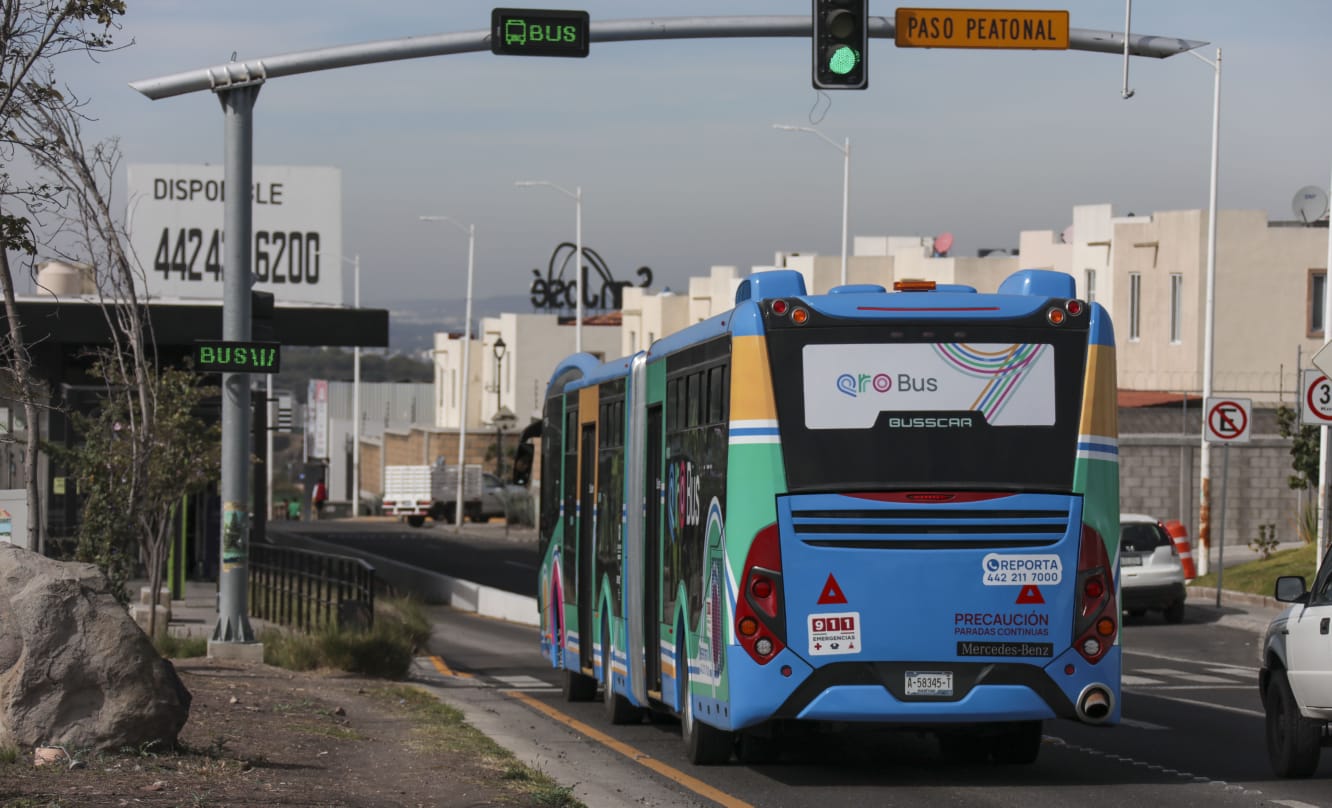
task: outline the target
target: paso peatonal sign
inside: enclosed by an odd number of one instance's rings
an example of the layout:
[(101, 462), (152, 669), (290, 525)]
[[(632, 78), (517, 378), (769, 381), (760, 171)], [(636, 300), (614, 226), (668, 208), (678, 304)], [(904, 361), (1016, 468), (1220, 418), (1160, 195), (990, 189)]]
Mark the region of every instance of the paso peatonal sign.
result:
[(246, 373), (275, 374), (280, 372), (280, 342), (195, 341), (193, 355), (196, 372)]
[(1064, 50), (1069, 47), (1069, 12), (1065, 10), (1008, 10), (984, 9), (897, 8), (895, 18), (895, 44), (899, 47)]
[[(576, 248), (574, 244), (563, 242), (556, 247), (550, 259), (545, 277), (536, 269), (531, 270), (535, 277), (529, 288), (531, 304), (538, 310), (553, 311), (576, 308), (575, 294), (576, 286), (573, 278), (566, 279), (566, 272), (573, 261)], [(605, 262), (597, 252), (585, 246), (583, 250), (585, 264), (582, 268), (583, 306), (588, 309), (615, 310), (622, 308), (622, 293), (624, 288), (634, 286), (633, 282), (615, 280)], [(649, 267), (641, 267), (635, 272), (641, 281), (637, 286), (641, 288), (650, 287), (654, 275)], [(600, 290), (589, 287), (588, 269), (594, 270), (601, 280)]]

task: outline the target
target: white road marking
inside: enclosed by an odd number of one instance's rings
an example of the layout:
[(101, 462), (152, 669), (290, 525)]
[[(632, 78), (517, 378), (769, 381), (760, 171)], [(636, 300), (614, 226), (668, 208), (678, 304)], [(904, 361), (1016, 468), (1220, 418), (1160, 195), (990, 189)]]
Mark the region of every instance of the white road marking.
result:
[(559, 689), (552, 685), (532, 676), (522, 675), (512, 676), (493, 676), (494, 679), (510, 689), (526, 691), (547, 690), (553, 691)]
[(1265, 718), (1265, 714), (1261, 711), (1223, 705), (1198, 700), (1182, 698), (1174, 696), (1161, 695), (1154, 690), (1134, 691), (1138, 695), (1156, 698), (1186, 704), (1224, 711), (1252, 717)]
[(1154, 668), (1152, 669), (1139, 669), (1139, 673), (1155, 676), (1174, 677), (1180, 678), (1195, 684), (1207, 684), (1234, 685), (1236, 681), (1232, 678), (1224, 678), (1216, 676), (1168, 668)]
[(1170, 728), (1165, 726), (1139, 720), (1127, 718), (1121, 718), (1121, 724), (1127, 726), (1139, 729), (1150, 730), (1166, 730)]
[(1124, 686), (1136, 687), (1149, 686), (1157, 686), (1163, 684), (1160, 680), (1128, 674), (1121, 674), (1121, 684)]
[[(1170, 662), (1175, 662), (1193, 664), (1198, 664), (1198, 660), (1165, 655), (1134, 649), (1126, 649), (1123, 654), (1127, 655), (1138, 656)], [(1234, 665), (1227, 663), (1207, 662), (1207, 668), (1213, 672), (1219, 672), (1223, 669), (1251, 672), (1256, 675), (1259, 668), (1240, 665)]]

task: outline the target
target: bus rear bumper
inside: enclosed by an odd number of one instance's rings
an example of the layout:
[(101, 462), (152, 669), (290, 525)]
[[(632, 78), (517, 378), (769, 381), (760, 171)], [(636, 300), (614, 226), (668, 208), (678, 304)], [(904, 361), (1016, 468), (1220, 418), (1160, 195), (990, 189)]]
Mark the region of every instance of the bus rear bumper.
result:
[(975, 688), (959, 702), (919, 701), (906, 702), (897, 700), (884, 687), (872, 685), (844, 685), (827, 688), (796, 715), (798, 720), (875, 722), (908, 724), (977, 723), (1009, 721), (1042, 720), (1056, 717), (1055, 711), (1034, 691), (1022, 685), (998, 685)]

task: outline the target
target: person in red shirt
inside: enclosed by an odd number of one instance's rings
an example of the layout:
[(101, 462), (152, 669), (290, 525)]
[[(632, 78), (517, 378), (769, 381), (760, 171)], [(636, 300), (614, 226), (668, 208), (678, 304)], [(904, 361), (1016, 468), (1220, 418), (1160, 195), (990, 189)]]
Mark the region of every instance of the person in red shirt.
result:
[(314, 506), (316, 519), (322, 515), (322, 510), (327, 499), (327, 490), (323, 480), (319, 480), (316, 484), (313, 491), (312, 500)]

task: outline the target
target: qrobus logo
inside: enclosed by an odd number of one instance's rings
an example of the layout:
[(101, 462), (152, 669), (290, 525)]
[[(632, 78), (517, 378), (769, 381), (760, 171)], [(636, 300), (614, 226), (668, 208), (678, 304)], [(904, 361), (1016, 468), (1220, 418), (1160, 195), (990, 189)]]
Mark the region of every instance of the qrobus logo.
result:
[(893, 378), (887, 373), (867, 374), (857, 374), (843, 373), (836, 380), (836, 386), (839, 391), (853, 398), (865, 392), (871, 387), (877, 392), (884, 393), (891, 391), (893, 384)]
[(939, 388), (937, 379), (932, 377), (914, 377), (907, 373), (898, 373), (896, 379), (891, 375), (886, 373), (869, 374), (863, 373), (854, 374), (844, 373), (837, 377), (836, 384), (838, 391), (853, 398), (872, 390), (877, 393), (884, 394), (891, 392), (894, 388), (903, 393), (918, 392), (937, 392)]

